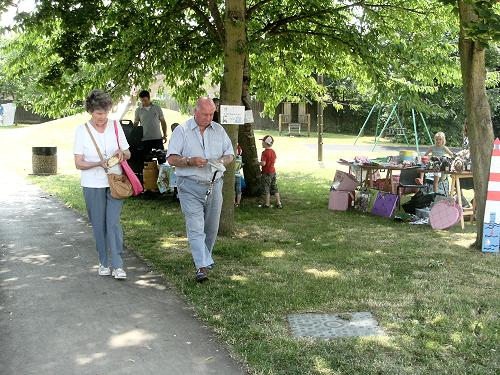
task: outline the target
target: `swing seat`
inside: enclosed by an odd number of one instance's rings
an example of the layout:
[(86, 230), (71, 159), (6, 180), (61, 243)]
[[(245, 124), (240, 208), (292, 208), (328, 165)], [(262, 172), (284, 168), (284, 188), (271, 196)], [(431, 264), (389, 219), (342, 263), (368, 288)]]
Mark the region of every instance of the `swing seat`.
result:
[(395, 135), (402, 136), (406, 135), (405, 134), (405, 129), (403, 128), (398, 128), (394, 129), (395, 131)]
[(400, 127), (394, 128), (396, 127), (392, 127), (387, 129), (387, 135), (392, 136), (405, 136), (405, 128)]

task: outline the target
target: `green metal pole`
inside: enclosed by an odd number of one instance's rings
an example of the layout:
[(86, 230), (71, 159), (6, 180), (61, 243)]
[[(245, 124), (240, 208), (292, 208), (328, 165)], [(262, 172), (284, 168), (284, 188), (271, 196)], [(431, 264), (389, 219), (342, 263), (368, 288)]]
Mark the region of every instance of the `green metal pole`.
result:
[(414, 109), (412, 107), (412, 113), (413, 125), (415, 136), (415, 141), (416, 145), (417, 153), (420, 153), (419, 148), (419, 146), (418, 137), (416, 124), (415, 113)]
[[(318, 100), (317, 105), (317, 120), (318, 142), (318, 161), (323, 161), (323, 132), (324, 128), (323, 107), (322, 102)], [(319, 74), (318, 73), (317, 79), (317, 83), (323, 87), (324, 81), (323, 75)]]
[(378, 126), (380, 120), (382, 109), (382, 105), (380, 105), (377, 113), (377, 118), (376, 123), (375, 134), (374, 143), (375, 141), (377, 136)]
[(357, 137), (354, 143), (355, 146), (356, 144), (358, 139), (362, 133), (370, 117), (376, 106), (376, 104), (374, 104), (371, 109), (371, 110), (368, 115), (362, 127), (359, 132)]
[(393, 108), (381, 131), (379, 135), (376, 138), (375, 143), (372, 149), (372, 151), (374, 150), (378, 142), (378, 141), (383, 134), (396, 109), (398, 104), (399, 103), (396, 103)]
[(425, 120), (421, 112), (420, 114), (421, 118), (424, 124), (424, 126), (425, 128), (430, 141), (431, 145), (434, 145), (433, 139), (426, 124)]

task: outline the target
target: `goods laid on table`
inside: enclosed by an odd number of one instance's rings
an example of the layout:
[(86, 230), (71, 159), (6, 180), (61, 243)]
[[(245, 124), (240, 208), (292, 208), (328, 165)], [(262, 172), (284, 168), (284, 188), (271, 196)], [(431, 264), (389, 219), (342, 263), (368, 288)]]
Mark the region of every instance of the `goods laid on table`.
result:
[[(352, 206), (363, 213), (369, 212), (382, 217), (394, 217), (400, 194), (394, 194), (402, 185), (407, 193), (415, 193), (411, 199), (402, 205), (405, 214), (400, 213), (395, 216), (397, 220), (421, 224), (429, 224), (435, 229), (445, 229), (458, 223), (463, 215), (463, 210), (454, 198), (447, 198), (449, 191), (447, 173), (457, 173), (460, 168), (470, 168), (467, 152), (457, 153), (457, 158), (421, 156), (410, 150), (401, 150), (398, 156), (390, 156), (382, 158), (370, 159), (364, 156), (358, 156), (351, 160), (342, 159), (337, 162), (342, 165), (349, 166), (350, 173), (341, 172), (337, 171), (330, 192), (329, 208), (333, 210), (346, 210)], [(441, 178), (438, 185), (438, 193), (427, 193), (430, 189), (425, 177), (432, 178), (434, 173), (440, 173)], [(393, 175), (393, 171), (401, 173)], [(380, 174), (385, 172), (385, 178)], [(404, 179), (399, 179), (404, 175)], [(357, 190), (353, 191), (356, 186)]]

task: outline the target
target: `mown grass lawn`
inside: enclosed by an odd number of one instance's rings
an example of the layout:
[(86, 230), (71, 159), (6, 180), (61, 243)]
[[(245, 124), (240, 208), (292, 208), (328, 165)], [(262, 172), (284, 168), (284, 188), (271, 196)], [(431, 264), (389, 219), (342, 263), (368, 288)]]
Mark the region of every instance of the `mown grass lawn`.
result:
[[(474, 227), (468, 224), (464, 233), (457, 227), (450, 231), (432, 231), (428, 226), (412, 226), (356, 212), (331, 212), (326, 209), (328, 181), (303, 175), (297, 176), (282, 174), (280, 181), (286, 207), (282, 210), (258, 210), (255, 200), (246, 200), (236, 214), (236, 234), (229, 238), (220, 238), (215, 249), (216, 269), (210, 273), (210, 281), (200, 286), (193, 281), (193, 269), (185, 235), (183, 219), (178, 204), (166, 196), (156, 199), (136, 198), (127, 200), (123, 214), (126, 245), (139, 253), (166, 276), (196, 309), (198, 316), (209, 324), (231, 348), (237, 357), (245, 361), (255, 374), (498, 374), (499, 286), (498, 258), (467, 249), (474, 236)], [(286, 319), (288, 314), (300, 312), (338, 312), (370, 311), (375, 315), (386, 333), (384, 337), (338, 339), (330, 341), (292, 338)], [(54, 176), (34, 179), (44, 189), (54, 193), (71, 206), (83, 212), (83, 203), (76, 176)]]
[[(331, 212), (326, 209), (330, 181), (338, 154), (326, 153), (325, 165), (319, 165), (304, 143), (314, 144), (316, 140), (282, 137), (275, 142), (279, 159), (279, 182), (285, 209), (258, 210), (256, 199), (245, 199), (236, 213), (236, 233), (231, 237), (220, 237), (214, 251), (217, 268), (210, 273), (210, 281), (199, 286), (193, 280), (194, 272), (188, 248), (182, 214), (177, 203), (168, 197), (127, 199), (122, 217), (127, 247), (141, 254), (153, 267), (162, 272), (196, 310), (197, 314), (226, 342), (236, 357), (246, 363), (253, 374), (496, 374), (499, 370), (499, 316), (500, 306), (498, 257), (484, 256), (468, 248), (475, 238), (475, 227), (467, 223), (463, 233), (458, 225), (449, 231), (432, 231), (428, 226), (414, 226), (355, 212)], [(303, 312), (342, 313), (369, 310), (378, 320), (386, 336), (329, 340), (293, 339), (287, 321), (287, 314)], [(69, 206), (85, 212), (78, 176), (68, 169), (56, 176), (30, 178), (45, 190), (56, 195)], [(41, 130), (23, 128), (3, 131), (0, 143), (14, 154), (19, 147), (27, 147), (30, 131), (38, 131), (33, 145), (45, 145)], [(58, 153), (72, 143), (72, 129), (60, 126)], [(71, 166), (71, 159), (61, 161)], [(93, 249), (89, 249), (89, 256), (94, 256)]]

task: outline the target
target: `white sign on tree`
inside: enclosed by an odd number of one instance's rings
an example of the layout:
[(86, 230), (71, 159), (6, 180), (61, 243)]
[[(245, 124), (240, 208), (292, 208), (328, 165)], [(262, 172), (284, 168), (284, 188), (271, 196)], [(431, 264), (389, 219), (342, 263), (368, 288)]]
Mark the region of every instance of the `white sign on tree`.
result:
[(220, 116), (221, 124), (230, 124), (243, 125), (245, 122), (245, 106), (220, 105)]

